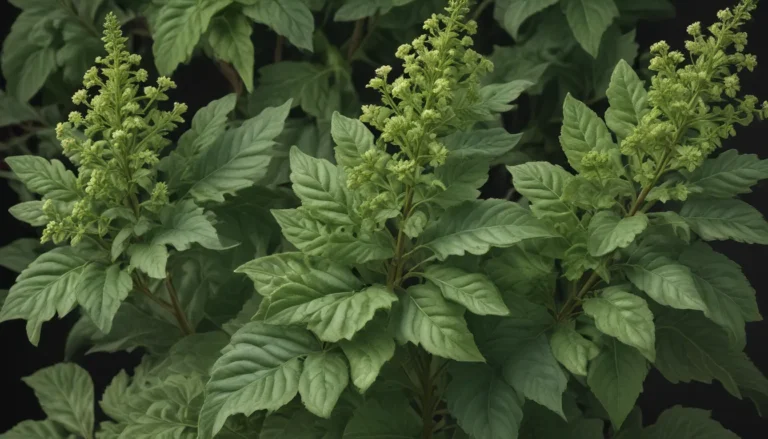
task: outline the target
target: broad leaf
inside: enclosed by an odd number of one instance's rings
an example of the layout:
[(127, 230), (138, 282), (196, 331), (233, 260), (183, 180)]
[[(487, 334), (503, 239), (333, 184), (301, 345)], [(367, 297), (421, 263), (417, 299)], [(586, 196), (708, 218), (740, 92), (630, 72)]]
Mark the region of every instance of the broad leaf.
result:
[(17, 204), (8, 209), (9, 213), (16, 219), (29, 224), (35, 227), (45, 226), (49, 221), (48, 216), (43, 211), (44, 201), (34, 200), (32, 201), (28, 201)]
[(218, 137), (222, 135), (225, 131), (228, 115), (234, 110), (238, 97), (234, 94), (229, 94), (221, 98), (213, 101), (196, 112), (192, 120), (190, 129), (181, 135), (179, 141), (179, 145), (175, 151), (186, 157), (192, 157), (205, 150), (213, 144)]
[(258, 410), (267, 410), (274, 411), (288, 403), (298, 392), (301, 369), (301, 358), (313, 352), (319, 351), (318, 343), (309, 332), (299, 328), (271, 326), (260, 322), (251, 322), (234, 334), (224, 353), (213, 366), (210, 380), (206, 386), (206, 398), (200, 413), (198, 439), (211, 439), (219, 432), (229, 416), (241, 413), (247, 416)]
[(96, 326), (104, 333), (110, 333), (112, 326), (112, 321), (122, 303), (133, 288), (133, 282), (129, 273), (121, 270), (119, 264), (112, 265), (108, 267), (91, 263), (83, 269), (76, 291), (77, 300)]
[(559, 0), (507, 0), (503, 2), (498, 2), (499, 7), (505, 8), (502, 24), (507, 31), (517, 40), (519, 35), (519, 30), (521, 26), (528, 18), (549, 7), (559, 2)]
[(313, 50), (314, 18), (305, 0), (261, 0), (259, 1), (249, 1), (250, 5), (243, 8), (243, 13), (257, 22), (267, 25), (280, 35), (284, 36), (293, 44), (299, 48), (311, 51)]
[(465, 310), (462, 306), (446, 301), (437, 287), (429, 284), (410, 286), (406, 297), (401, 299), (402, 309), (396, 324), (399, 337), (416, 345), (421, 345), (427, 351), (435, 355), (459, 361), (476, 362), (483, 362), (484, 358), (475, 344), (473, 336), (469, 330), (463, 315)]
[(92, 436), (94, 420), (94, 390), (91, 378), (86, 371), (79, 366), (72, 363), (62, 363), (40, 370), (22, 380), (33, 389), (40, 404), (49, 419), (63, 425), (68, 431), (87, 438)]
[(619, 12), (613, 0), (561, 0), (561, 6), (576, 39), (585, 51), (589, 53), (593, 58), (597, 58), (603, 34), (619, 14)]
[(9, 157), (5, 159), (15, 174), (30, 191), (43, 195), (45, 199), (50, 199), (64, 201), (74, 201), (78, 199), (79, 193), (76, 184), (76, 177), (71, 171), (67, 170), (61, 162), (55, 159), (49, 161), (42, 157), (31, 155)]
[[(605, 151), (617, 149), (611, 135), (602, 119), (592, 110), (583, 103), (568, 94), (565, 99), (563, 106), (563, 123), (560, 136), (560, 143), (570, 165), (577, 171), (581, 171), (582, 157), (592, 150)], [(570, 2), (580, 2), (585, 0), (566, 0)]]
[(726, 240), (730, 239), (745, 243), (768, 244), (768, 224), (761, 213), (755, 208), (743, 201), (735, 199), (711, 199), (697, 198), (688, 200), (681, 209), (680, 214), (695, 232), (704, 240)]
[(340, 22), (347, 21), (353, 21), (376, 15), (377, 13), (382, 14), (386, 13), (392, 6), (393, 0), (344, 0), (344, 4), (339, 8), (334, 16), (334, 21)]
[(0, 249), (0, 266), (12, 271), (20, 273), (34, 261), (38, 255), (37, 251), (41, 246), (39, 240), (31, 238), (21, 238), (13, 241)]
[(329, 418), (339, 398), (349, 382), (349, 369), (343, 355), (339, 353), (323, 352), (310, 354), (305, 360), (300, 378), (298, 391), (305, 406), (311, 413), (324, 418)]
[(501, 250), (486, 262), (484, 269), (494, 284), (498, 286), (504, 294), (509, 293), (525, 297), (532, 301), (539, 303), (548, 303), (553, 296), (557, 274), (555, 270), (555, 262), (553, 258), (543, 255), (544, 246), (533, 241)]
[(251, 40), (252, 24), (247, 17), (233, 10), (233, 11), (214, 18), (211, 22), (208, 34), (208, 40), (213, 50), (215, 57), (223, 61), (231, 63), (239, 74), (248, 92), (253, 91), (254, 65), (254, 48)]
[(751, 188), (761, 180), (768, 178), (768, 160), (760, 160), (755, 154), (739, 154), (737, 150), (732, 149), (725, 151), (715, 158), (708, 159), (698, 168), (687, 176), (690, 184), (698, 188), (709, 197), (718, 198), (728, 198), (751, 192)]
[(705, 410), (693, 408), (686, 408), (679, 406), (674, 406), (661, 414), (655, 424), (645, 429), (645, 437), (657, 439), (739, 439), (739, 436), (726, 429), (718, 422), (710, 418), (710, 412)]
[(355, 223), (350, 216), (351, 196), (347, 190), (346, 183), (343, 179), (343, 175), (338, 168), (326, 160), (314, 158), (302, 152), (295, 146), (290, 151), (291, 174), (292, 188), (301, 201), (303, 208), (308, 210), (313, 217), (335, 224), (344, 224), (351, 225)]
[(191, 200), (186, 200), (164, 207), (160, 213), (161, 226), (153, 231), (152, 245), (171, 245), (180, 251), (188, 250), (194, 242), (206, 248), (215, 249), (221, 249), (221, 244), (215, 228), (211, 222), (206, 216), (203, 209), (199, 207)]
[(2, 90), (0, 90), (0, 127), (2, 127), (19, 124), (26, 121), (35, 121), (40, 119), (40, 116), (32, 106), (26, 103), (20, 101), (14, 97), (7, 94)]
[(128, 254), (130, 257), (130, 266), (138, 269), (142, 271), (152, 278), (157, 279), (164, 279), (166, 276), (166, 266), (169, 255), (165, 245), (140, 244), (132, 244), (128, 249)]
[(555, 358), (573, 374), (581, 376), (586, 376), (588, 362), (594, 359), (600, 352), (599, 347), (589, 340), (584, 337), (575, 330), (572, 325), (561, 325), (552, 335), (550, 341), (550, 345)]
[(509, 311), (504, 303), (501, 294), (494, 284), (484, 275), (477, 273), (470, 273), (455, 267), (444, 265), (432, 265), (425, 270), (424, 277), (439, 287), (444, 297), (462, 305), (474, 314), (483, 315), (508, 315)]
[(562, 200), (564, 190), (573, 176), (561, 167), (547, 162), (529, 162), (519, 165), (507, 167), (513, 177), (514, 188), (531, 202), (531, 210), (536, 217), (548, 219), (558, 227), (562, 227), (569, 231), (579, 227), (580, 221), (575, 208)]
[(511, 134), (502, 128), (492, 128), (467, 131), (458, 131), (440, 140), (450, 152), (450, 157), (458, 159), (481, 159), (492, 160), (502, 156), (514, 148), (519, 142), (523, 134)]
[(370, 398), (363, 404), (355, 410), (344, 431), (342, 439), (412, 439), (418, 436), (422, 430), (421, 421), (410, 405), (408, 400), (405, 396), (397, 394), (385, 394), (375, 398)]
[(652, 363), (655, 359), (655, 330), (653, 322), (653, 315), (644, 299), (626, 291), (621, 287), (609, 287), (600, 293), (597, 297), (586, 299), (583, 303), (584, 312), (594, 319), (597, 329), (606, 334), (616, 338), (623, 343), (636, 348)]
[(638, 351), (615, 340), (609, 340), (608, 345), (590, 364), (587, 382), (590, 388), (607, 412), (616, 430), (620, 428), (635, 405), (636, 401), (643, 389), (643, 383), (649, 370), (647, 361)]
[(370, 130), (359, 120), (346, 117), (338, 112), (334, 112), (332, 117), (331, 126), (331, 134), (335, 144), (335, 157), (338, 164), (347, 167), (352, 167), (360, 164), (362, 155), (367, 151), (374, 148), (374, 137)]
[(292, 98), (292, 107), (300, 106), (307, 114), (317, 117), (323, 116), (320, 111), (322, 107), (321, 103), (328, 92), (329, 84), (329, 77), (333, 71), (329, 68), (305, 62), (284, 61), (259, 68), (259, 85), (252, 95), (254, 108), (261, 108), (265, 105), (279, 105), (287, 100)]
[(341, 340), (340, 345), (350, 364), (352, 381), (356, 388), (363, 394), (375, 381), (385, 363), (391, 359), (395, 352), (395, 343), (391, 336), (381, 327), (377, 325), (365, 328), (356, 334), (352, 340)]
[(647, 94), (644, 84), (632, 67), (626, 61), (621, 60), (614, 70), (606, 93), (610, 106), (605, 115), (606, 124), (612, 131), (622, 138), (628, 137), (645, 114), (649, 111), (647, 103)]
[(610, 211), (600, 211), (590, 220), (589, 227), (588, 250), (592, 256), (603, 256), (608, 254), (619, 248), (626, 248), (633, 242), (637, 236), (645, 230), (648, 225), (648, 217), (644, 214), (640, 212), (630, 217), (622, 218)]
[[(446, 208), (461, 204), (463, 202), (476, 200), (480, 195), (479, 189), (485, 184), (488, 179), (488, 165), (487, 160), (480, 159), (468, 160), (460, 160), (453, 157), (449, 157), (445, 164), (437, 168), (434, 175), (439, 180), (445, 184), (446, 188), (425, 199), (431, 203), (441, 207)], [(420, 202), (420, 199), (415, 198), (416, 202)]]
[(72, 437), (58, 424), (50, 420), (37, 421), (31, 420), (25, 420), (14, 426), (12, 429), (0, 434), (0, 439), (66, 439)]
[(54, 35), (52, 21), (57, 18), (57, 7), (47, 3), (38, 8), (24, 10), (16, 19), (11, 27), (10, 32), (4, 40), (2, 50), (2, 67), (3, 75), (7, 80), (7, 89), (9, 93), (21, 102), (26, 102), (36, 95), (57, 68), (56, 51), (52, 46)]

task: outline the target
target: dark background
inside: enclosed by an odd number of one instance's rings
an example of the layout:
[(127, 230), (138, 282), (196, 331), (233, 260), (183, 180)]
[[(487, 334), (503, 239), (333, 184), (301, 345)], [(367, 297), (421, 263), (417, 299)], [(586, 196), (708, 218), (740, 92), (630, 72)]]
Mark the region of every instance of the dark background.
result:
[[(17, 320), (0, 324), (0, 387), (3, 399), (8, 406), (0, 412), (0, 433), (24, 419), (40, 419), (44, 417), (31, 390), (19, 380), (43, 367), (62, 361), (64, 356), (64, 341), (75, 316), (71, 315), (63, 320), (44, 324), (40, 345), (36, 348), (28, 342), (25, 331), (25, 322)], [(711, 410), (715, 419), (745, 439), (763, 439), (768, 437), (768, 420), (760, 419), (750, 400), (739, 401), (727, 393), (720, 384), (706, 385), (697, 383), (672, 385), (653, 369), (647, 380), (640, 401), (646, 424), (652, 423), (663, 410), (677, 404)], [(676, 18), (651, 23), (642, 21), (637, 31), (641, 50), (646, 50), (654, 42), (664, 39), (677, 48), (682, 48), (685, 27), (694, 21), (713, 22), (717, 10), (733, 5), (736, 0), (678, 0)], [(173, 77), (179, 85), (178, 93), (191, 108), (190, 114), (210, 101), (228, 92), (228, 86), (217, 69), (207, 60), (198, 58), (189, 65), (182, 66)], [(756, 289), (761, 310), (768, 315), (768, 276), (765, 271), (768, 265), (768, 247), (727, 242), (714, 244), (716, 248), (741, 265), (747, 277)], [(97, 400), (112, 377), (123, 367), (131, 368), (138, 363), (138, 354), (107, 354), (79, 355), (74, 360), (89, 371), (95, 383)], [(16, 194), (3, 182), (0, 190), (2, 223), (1, 246), (23, 236), (36, 236), (34, 230), (13, 219), (6, 209), (18, 201)], [(726, 143), (726, 148), (736, 148), (743, 153), (754, 153), (768, 159), (768, 151), (764, 151), (768, 128), (767, 120), (739, 130), (738, 136)], [(746, 351), (760, 370), (768, 374), (768, 321), (750, 323), (747, 328), (748, 340)], [(760, 62), (768, 59), (768, 4), (763, 4), (755, 14), (755, 20), (747, 28), (750, 38), (749, 51), (757, 55)], [(756, 73), (743, 75), (743, 91), (768, 100), (768, 65), (758, 66)], [(757, 207), (764, 214), (768, 214), (768, 185), (760, 184), (742, 199)], [(5, 38), (18, 11), (4, 0), (0, 0), (0, 41)], [(0, 266), (0, 288), (9, 288), (16, 275)], [(355, 65), (355, 72), (363, 83), (372, 75), (370, 67)], [(274, 40), (257, 42), (257, 50), (269, 56)], [(489, 10), (483, 14), (483, 21), (491, 19)], [(493, 188), (487, 188), (489, 192), (498, 192)]]

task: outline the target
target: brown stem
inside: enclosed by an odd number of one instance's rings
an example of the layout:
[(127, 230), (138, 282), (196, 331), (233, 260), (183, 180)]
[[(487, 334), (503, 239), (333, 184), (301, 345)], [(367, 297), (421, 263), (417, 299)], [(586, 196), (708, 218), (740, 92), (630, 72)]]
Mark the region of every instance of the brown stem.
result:
[(226, 62), (220, 60), (217, 64), (224, 77), (226, 78), (235, 94), (239, 96), (243, 94), (243, 84), (237, 72), (232, 65)]
[(169, 303), (163, 300), (156, 296), (142, 283), (139, 283), (135, 278), (134, 282), (136, 285), (136, 290), (143, 294), (146, 297), (158, 305), (167, 310), (173, 312), (173, 306)]
[(283, 53), (285, 40), (285, 36), (279, 35), (278, 34), (274, 50), (274, 63), (278, 63), (282, 61), (283, 57)]
[(181, 308), (175, 288), (172, 282), (170, 273), (167, 273), (165, 280), (165, 284), (170, 298), (173, 312), (179, 324), (181, 330), (187, 335), (194, 334), (194, 328), (190, 324), (183, 309)]
[(352, 60), (360, 45), (363, 35), (365, 19), (360, 19), (355, 22), (354, 30), (351, 37), (348, 49), (347, 58), (350, 62)]

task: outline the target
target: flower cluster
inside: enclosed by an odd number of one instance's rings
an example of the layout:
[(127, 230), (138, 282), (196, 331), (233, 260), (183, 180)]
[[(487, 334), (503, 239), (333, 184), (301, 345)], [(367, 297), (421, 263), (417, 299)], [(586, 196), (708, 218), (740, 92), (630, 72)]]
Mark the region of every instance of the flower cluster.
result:
[[(50, 219), (41, 240), (58, 242), (70, 239), (75, 244), (88, 234), (106, 235), (113, 215), (105, 215), (104, 211), (127, 208), (137, 218), (142, 207), (152, 210), (167, 202), (167, 187), (162, 183), (155, 183), (154, 167), (159, 161), (159, 151), (170, 143), (164, 136), (183, 121), (182, 116), (187, 108), (184, 104), (174, 103), (172, 111), (164, 111), (157, 108), (159, 102), (168, 100), (167, 91), (177, 86), (173, 81), (165, 77), (158, 78), (156, 86), (141, 87), (148, 79), (147, 71), (137, 67), (142, 58), (125, 50), (127, 38), (123, 37), (118, 20), (113, 13), (106, 17), (103, 41), (108, 55), (95, 60), (102, 68), (93, 67), (85, 73), (83, 81), (84, 89), (78, 90), (73, 96), (72, 101), (87, 108), (85, 115), (76, 111), (69, 114), (68, 122), (57, 124), (56, 133), (64, 152), (78, 167), (78, 185), (84, 194), (68, 213), (61, 213), (53, 206), (48, 206), (46, 213)], [(144, 203), (140, 203), (142, 189), (150, 196)], [(92, 96), (90, 90), (96, 88), (97, 92)]]
[(373, 218), (378, 226), (408, 204), (408, 195), (402, 194), (404, 186), (424, 185), (430, 188), (439, 188), (443, 185), (430, 172), (445, 163), (450, 151), (439, 141), (439, 137), (468, 124), (460, 112), (477, 101), (481, 77), (493, 69), (493, 64), (471, 48), (473, 41), (471, 37), (477, 30), (477, 23), (471, 20), (464, 22), (469, 9), (466, 0), (451, 0), (445, 14), (434, 14), (424, 24), (425, 33), (397, 50), (396, 56), (403, 61), (403, 74), (391, 81), (392, 66), (383, 66), (376, 70), (376, 75), (367, 85), (381, 94), (383, 105), (368, 105), (363, 107), (362, 121), (379, 130), (381, 134), (374, 150), (367, 151), (358, 165), (346, 168), (349, 188), (359, 189), (364, 195), (358, 209), (362, 218)]
[[(750, 95), (740, 96), (740, 73), (744, 70), (752, 71), (757, 65), (756, 56), (744, 52), (748, 34), (739, 30), (743, 24), (751, 18), (751, 13), (756, 7), (756, 0), (742, 0), (736, 8), (723, 10), (718, 13), (719, 21), (704, 31), (698, 22), (689, 26), (687, 30), (692, 39), (685, 43), (687, 54), (672, 49), (662, 40), (651, 47), (652, 58), (649, 69), (655, 72), (648, 95), (648, 101), (652, 108), (640, 121), (637, 127), (621, 144), (621, 153), (640, 159), (640, 169), (634, 178), (644, 186), (649, 186), (663, 173), (670, 170), (694, 170), (721, 144), (722, 140), (735, 135), (735, 124), (748, 125), (755, 117), (768, 118), (768, 101), (758, 108), (758, 98)], [(674, 191), (683, 197), (683, 191)]]

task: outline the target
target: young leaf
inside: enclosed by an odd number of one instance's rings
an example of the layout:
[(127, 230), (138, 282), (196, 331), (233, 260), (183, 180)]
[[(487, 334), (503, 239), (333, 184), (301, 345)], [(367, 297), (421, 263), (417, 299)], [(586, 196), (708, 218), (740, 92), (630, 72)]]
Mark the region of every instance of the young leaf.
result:
[(254, 48), (251, 41), (252, 25), (248, 18), (233, 10), (233, 11), (214, 18), (211, 22), (208, 32), (208, 40), (216, 57), (221, 60), (232, 64), (241, 77), (248, 92), (253, 91), (254, 65)]
[(292, 186), (295, 193), (301, 201), (303, 208), (309, 210), (314, 217), (335, 224), (342, 224), (351, 225), (355, 223), (350, 216), (351, 197), (347, 190), (346, 185), (338, 168), (326, 160), (314, 158), (302, 152), (295, 146), (290, 149), (291, 176)]
[(498, 3), (505, 8), (502, 24), (507, 31), (517, 40), (521, 25), (530, 17), (559, 2), (559, 0), (508, 0)]
[(194, 242), (206, 248), (220, 249), (221, 245), (216, 230), (204, 213), (203, 209), (199, 207), (191, 200), (186, 200), (164, 207), (160, 213), (161, 228), (153, 230), (152, 246), (171, 245), (180, 251), (188, 250)]
[[(592, 150), (605, 151), (617, 149), (611, 135), (602, 119), (592, 110), (583, 103), (568, 94), (565, 99), (563, 106), (563, 123), (560, 138), (561, 145), (570, 165), (576, 170), (580, 172), (582, 168), (581, 163), (583, 156)], [(566, 0), (570, 2), (580, 2), (584, 0)]]
[(465, 310), (462, 306), (446, 301), (437, 287), (430, 284), (423, 284), (409, 287), (407, 296), (401, 300), (402, 310), (396, 323), (399, 337), (416, 345), (422, 345), (427, 352), (446, 358), (468, 362), (483, 362), (484, 358), (475, 344), (473, 336), (469, 330), (463, 316)]
[(590, 220), (589, 227), (588, 249), (590, 254), (597, 257), (606, 255), (620, 248), (625, 248), (631, 244), (639, 234), (643, 232), (648, 225), (648, 217), (644, 214), (640, 212), (630, 217), (622, 218), (610, 211), (600, 211)]
[(266, 25), (274, 29), (276, 33), (285, 37), (298, 48), (313, 51), (314, 18), (305, 1), (301, 0), (261, 0), (254, 2), (249, 0), (250, 4), (243, 9), (243, 13), (255, 21)]
[(367, 327), (360, 331), (350, 340), (341, 340), (340, 345), (350, 364), (352, 381), (359, 392), (364, 393), (377, 379), (384, 364), (394, 356), (395, 350), (395, 345), (394, 341), (384, 328), (377, 325)]
[(303, 369), (300, 377), (298, 390), (305, 407), (312, 413), (323, 418), (329, 418), (339, 398), (349, 382), (349, 370), (343, 355), (339, 353), (324, 352), (309, 354), (304, 362)]
[(589, 387), (608, 413), (615, 430), (620, 428), (635, 405), (636, 401), (643, 389), (643, 383), (649, 369), (647, 361), (638, 351), (615, 340), (608, 340), (608, 346), (590, 364), (587, 380)]
[(425, 270), (424, 277), (439, 287), (443, 295), (447, 299), (465, 306), (470, 312), (480, 315), (508, 315), (509, 311), (504, 303), (501, 294), (494, 284), (484, 275), (477, 273), (470, 273), (455, 267), (444, 265), (431, 265)]
[(496, 376), (493, 370), (484, 365), (457, 364), (451, 371), (452, 379), (446, 390), (446, 398), (449, 410), (456, 418), (462, 429), (478, 439), (513, 439), (518, 437), (518, 431), (523, 419), (522, 401), (513, 388)]
[(133, 282), (128, 272), (121, 270), (119, 264), (115, 264), (108, 267), (92, 264), (85, 267), (78, 283), (76, 293), (78, 302), (101, 332), (106, 333), (111, 331), (113, 318), (117, 313), (122, 302), (133, 288)]
[(32, 201), (28, 201), (17, 204), (9, 208), (9, 213), (16, 219), (27, 223), (35, 227), (44, 226), (49, 222), (49, 218), (42, 210), (44, 202), (37, 200)]
[(198, 427), (198, 438), (203, 439), (212, 439), (221, 429), (228, 417), (241, 413), (247, 416), (258, 410), (276, 410), (291, 401), (298, 392), (301, 367), (300, 358), (320, 350), (318, 342), (308, 331), (293, 327), (280, 327), (268, 325), (261, 322), (250, 322), (234, 334), (224, 353), (216, 362), (211, 371), (211, 377), (205, 388), (206, 398), (201, 410)]
[(580, 226), (580, 220), (574, 207), (562, 200), (564, 190), (573, 176), (561, 167), (547, 162), (530, 162), (519, 165), (507, 167), (513, 177), (514, 188), (532, 203), (531, 210), (536, 217), (548, 219), (557, 226), (561, 224), (566, 228), (572, 230)]
[(616, 338), (623, 343), (636, 348), (651, 362), (655, 361), (655, 330), (653, 322), (653, 315), (644, 299), (628, 292), (624, 291), (622, 287), (608, 287), (598, 297), (586, 299), (583, 304), (584, 312), (595, 320), (595, 325), (601, 332)]
[(22, 380), (33, 389), (40, 404), (49, 419), (62, 425), (69, 431), (86, 438), (92, 437), (92, 433), (94, 421), (94, 395), (93, 382), (87, 372), (79, 366), (72, 363), (61, 363), (56, 365), (40, 370)]
[(200, 38), (207, 29), (212, 18), (215, 14), (230, 4), (232, 0), (170, 0), (161, 7), (156, 20), (157, 25), (154, 31), (153, 53), (158, 70), (162, 75), (169, 75), (174, 72), (178, 65), (189, 59)]
[(62, 201), (77, 201), (79, 193), (76, 184), (76, 178), (72, 172), (66, 169), (62, 163), (55, 159), (49, 161), (42, 157), (31, 155), (9, 157), (5, 159), (14, 173), (30, 191), (43, 195), (45, 199), (50, 199)]
[(576, 375), (583, 376), (587, 376), (587, 366), (588, 362), (594, 359), (600, 352), (599, 347), (578, 333), (572, 326), (562, 325), (552, 335), (550, 341), (550, 345), (555, 358), (572, 373)]
[(190, 158), (204, 151), (214, 143), (225, 131), (228, 115), (234, 110), (237, 100), (237, 96), (233, 93), (211, 102), (207, 105), (196, 112), (191, 123), (191, 128), (180, 137), (177, 148), (173, 153), (179, 153), (185, 157)]
[(239, 128), (225, 132), (218, 140), (197, 159), (191, 173), (193, 183), (188, 192), (197, 202), (211, 201), (223, 202), (225, 194), (233, 194), (237, 191), (249, 187), (266, 173), (270, 150), (274, 143), (273, 139), (281, 132), (291, 105), (290, 101), (279, 107), (266, 109), (259, 115), (246, 121)]
[(723, 152), (715, 158), (708, 159), (698, 168), (688, 175), (689, 184), (701, 189), (703, 193), (712, 198), (729, 198), (751, 192), (750, 188), (762, 180), (768, 178), (768, 160), (760, 160), (755, 154), (739, 154), (734, 148)]
[(445, 260), (448, 256), (470, 254), (481, 255), (487, 253), (491, 247), (508, 247), (524, 240), (536, 238), (557, 238), (558, 234), (534, 218), (523, 208), (517, 204), (504, 200), (494, 199), (467, 202), (447, 210), (437, 221), (430, 224), (425, 230), (422, 236), (424, 246), (432, 250), (440, 260)]
[(345, 116), (338, 112), (334, 112), (332, 116), (331, 127), (331, 134), (335, 144), (334, 150), (337, 163), (341, 166), (348, 167), (352, 167), (361, 163), (360, 157), (367, 151), (374, 148), (374, 137), (370, 130), (359, 119), (352, 119)]
[(701, 438), (724, 439), (739, 439), (739, 436), (726, 429), (719, 423), (710, 418), (710, 412), (705, 410), (692, 408), (684, 408), (680, 406), (674, 406), (661, 414), (655, 424), (645, 429), (645, 437), (651, 437), (655, 439), (696, 439)]
[(561, 0), (561, 6), (576, 39), (585, 51), (590, 54), (593, 58), (597, 58), (603, 34), (619, 14), (619, 12), (613, 0)]
[(26, 420), (21, 422), (5, 433), (0, 434), (0, 438), (5, 439), (66, 439), (72, 437), (60, 425), (50, 420), (36, 421), (30, 420)]
[(681, 210), (680, 214), (695, 232), (704, 240), (725, 240), (732, 239), (738, 242), (764, 244), (768, 244), (768, 224), (761, 213), (755, 208), (743, 201), (735, 199), (704, 199), (699, 198), (686, 201)]
[(637, 74), (626, 61), (621, 60), (614, 70), (606, 93), (610, 106), (605, 115), (605, 120), (608, 127), (621, 138), (628, 137), (644, 115), (649, 111), (647, 103), (647, 94), (644, 84)]
[(169, 255), (165, 245), (155, 245), (139, 243), (131, 245), (128, 249), (128, 254), (130, 257), (130, 266), (137, 268), (144, 272), (150, 277), (156, 279), (164, 279), (166, 276), (166, 266)]

